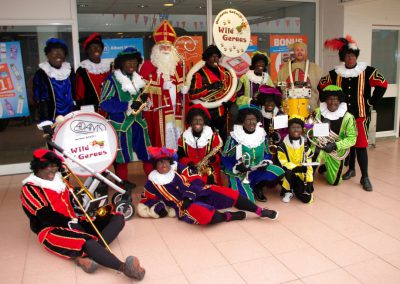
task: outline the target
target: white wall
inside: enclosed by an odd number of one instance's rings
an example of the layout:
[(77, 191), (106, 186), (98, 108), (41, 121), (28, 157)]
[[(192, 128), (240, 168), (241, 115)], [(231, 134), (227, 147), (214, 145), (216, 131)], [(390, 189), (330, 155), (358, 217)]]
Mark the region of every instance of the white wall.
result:
[[(73, 19), (71, 5), (71, 0), (13, 0), (8, 2), (7, 0), (8, 4), (2, 3), (0, 11), (0, 21), (15, 20), (35, 20), (50, 19), (65, 20), (69, 20)], [(51, 13), (47, 12), (51, 9)]]

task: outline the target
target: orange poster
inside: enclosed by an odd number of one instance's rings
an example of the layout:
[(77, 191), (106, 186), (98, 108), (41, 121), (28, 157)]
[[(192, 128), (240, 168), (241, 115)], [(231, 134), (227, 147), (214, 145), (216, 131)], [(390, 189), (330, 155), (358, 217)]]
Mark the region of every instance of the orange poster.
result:
[(203, 40), (202, 36), (182, 36), (177, 39), (175, 46), (180, 56), (185, 62), (185, 73), (187, 74), (193, 65), (202, 59), (203, 47)]
[(274, 82), (281, 67), (283, 63), (288, 61), (291, 55), (291, 54), (288, 48), (289, 45), (295, 42), (302, 42), (307, 43), (307, 35), (270, 35), (270, 57), (271, 61), (270, 68), (270, 74)]

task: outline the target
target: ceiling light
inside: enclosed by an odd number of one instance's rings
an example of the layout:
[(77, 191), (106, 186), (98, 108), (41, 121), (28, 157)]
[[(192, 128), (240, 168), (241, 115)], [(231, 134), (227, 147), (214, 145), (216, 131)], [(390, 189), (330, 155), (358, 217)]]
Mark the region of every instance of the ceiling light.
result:
[(167, 7), (171, 7), (174, 6), (174, 3), (170, 2), (166, 2), (168, 3), (164, 3), (163, 6)]
[(148, 7), (148, 5), (142, 4), (138, 4), (137, 7), (140, 8), (144, 8)]

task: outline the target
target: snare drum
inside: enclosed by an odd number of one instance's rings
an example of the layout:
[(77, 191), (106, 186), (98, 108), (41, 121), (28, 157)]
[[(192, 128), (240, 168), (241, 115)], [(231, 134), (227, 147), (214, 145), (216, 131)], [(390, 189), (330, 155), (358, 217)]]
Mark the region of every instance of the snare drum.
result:
[[(117, 134), (112, 126), (104, 117), (97, 113), (93, 112), (76, 111), (65, 116), (65, 120), (56, 127), (53, 137), (53, 142), (60, 146), (67, 152), (73, 154), (74, 158), (99, 173), (104, 171), (109, 168), (116, 158), (118, 146)], [(80, 176), (92, 176), (89, 172), (82, 168), (72, 160), (66, 158), (66, 163), (73, 173)]]

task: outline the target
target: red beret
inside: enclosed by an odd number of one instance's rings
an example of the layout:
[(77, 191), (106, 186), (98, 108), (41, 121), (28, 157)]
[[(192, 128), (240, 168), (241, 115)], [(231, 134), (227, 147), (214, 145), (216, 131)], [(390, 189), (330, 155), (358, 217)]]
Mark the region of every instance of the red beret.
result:
[(38, 149), (33, 152), (33, 157), (40, 160), (41, 162), (45, 162), (49, 161), (49, 159), (53, 158), (57, 158), (61, 160), (62, 163), (64, 161), (63, 157), (62, 157), (51, 151), (46, 149)]
[(209, 119), (211, 119), (211, 116), (207, 108), (206, 109), (203, 105), (199, 104), (195, 104), (193, 105), (188, 108), (188, 112), (187, 112), (188, 114), (191, 109), (197, 109), (202, 110)]
[(100, 34), (96, 32), (94, 33), (93, 33), (84, 41), (83, 45), (83, 49), (86, 49), (89, 44), (94, 41), (102, 42), (102, 38)]
[(171, 149), (163, 147), (153, 147), (151, 146), (147, 148), (147, 149), (151, 159), (156, 160), (163, 159), (174, 158), (175, 156), (176, 151), (173, 149)]

